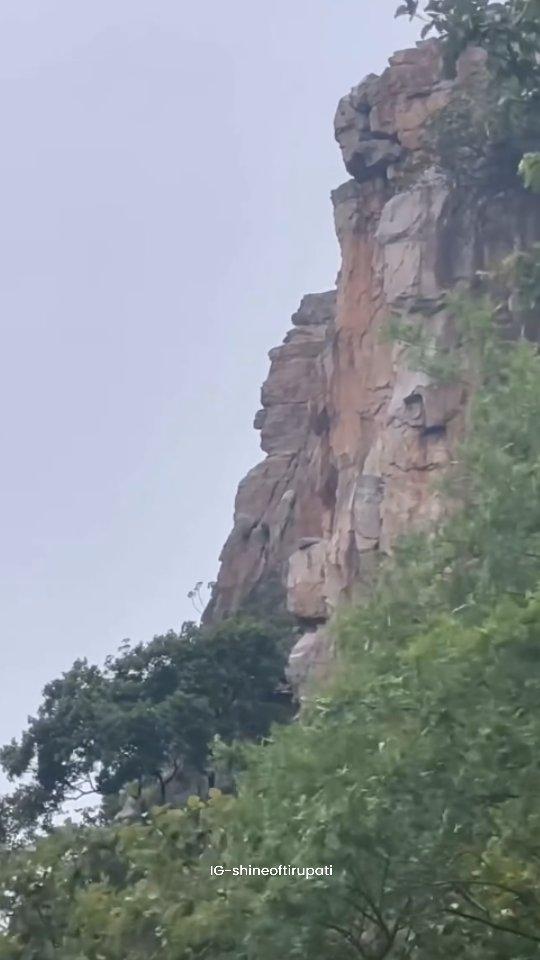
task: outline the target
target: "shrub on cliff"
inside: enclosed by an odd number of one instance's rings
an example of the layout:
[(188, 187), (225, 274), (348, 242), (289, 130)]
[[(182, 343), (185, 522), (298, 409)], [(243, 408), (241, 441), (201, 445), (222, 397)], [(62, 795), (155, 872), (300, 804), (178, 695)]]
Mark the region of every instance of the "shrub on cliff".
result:
[(397, 7), (396, 16), (418, 17), (423, 21), (422, 38), (433, 34), (439, 36), (444, 44), (448, 65), (451, 70), (462, 51), (470, 44), (485, 48), (488, 53), (492, 66), (499, 80), (510, 80), (514, 88), (518, 87), (527, 98), (534, 99), (540, 94), (540, 67), (536, 55), (540, 41), (540, 4), (539, 0), (432, 0), (408, 0)]
[[(496, 113), (503, 119), (508, 132), (513, 133), (519, 139), (529, 137), (533, 129), (539, 139), (538, 121), (540, 105), (540, 61), (538, 55), (540, 44), (540, 0), (433, 0), (406, 0), (396, 9), (396, 16), (408, 15), (411, 19), (418, 17), (423, 23), (421, 34), (422, 38), (434, 35), (441, 39), (447, 72), (453, 76), (458, 58), (468, 45), (478, 46), (486, 51), (497, 97)], [(540, 188), (537, 171), (539, 153), (527, 153), (522, 169), (527, 185)]]

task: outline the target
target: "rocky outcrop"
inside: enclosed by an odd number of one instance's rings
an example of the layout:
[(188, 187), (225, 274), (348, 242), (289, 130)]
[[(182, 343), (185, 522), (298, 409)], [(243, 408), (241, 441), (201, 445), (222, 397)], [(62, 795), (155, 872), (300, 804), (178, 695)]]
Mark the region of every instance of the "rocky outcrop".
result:
[(394, 56), (381, 78), (371, 75), (339, 102), (334, 129), (351, 179), (333, 192), (335, 225), (343, 258), (336, 291), (305, 296), (283, 344), (270, 353), (270, 373), (262, 389), (262, 407), (255, 419), (267, 457), (239, 484), (233, 530), (222, 552), (220, 573), (205, 619), (223, 617), (267, 593), (272, 607), (285, 605), (306, 630), (291, 658), (291, 676), (298, 685), (308, 669), (319, 673), (329, 659), (326, 623), (339, 601), (368, 589), (379, 555), (389, 553), (397, 537), (413, 525), (430, 524), (441, 516), (442, 504), (431, 480), (449, 464), (462, 427), (466, 398), (462, 385), (442, 386), (414, 368), (408, 350), (383, 335), (392, 313), (406, 314), (410, 323), (419, 324), (450, 352), (455, 344), (452, 318), (446, 305), (445, 291), (461, 282), (469, 283), (510, 252), (540, 238), (540, 205), (523, 190), (516, 175), (516, 155), (512, 143), (488, 143), (481, 121), (489, 100), (483, 52), (471, 48), (462, 55), (455, 79), (444, 78), (439, 44), (431, 40)]
[(240, 484), (236, 499), (233, 529), (222, 551), (219, 578), (204, 619), (219, 619), (254, 599), (258, 608), (267, 604), (273, 609), (285, 605), (284, 580), (288, 558), (301, 543), (322, 537), (332, 493), (327, 487), (329, 470), (327, 394), (328, 389), (326, 360), (331, 352), (336, 308), (336, 291), (306, 295), (292, 318), (293, 328), (287, 335), (283, 344), (270, 352), (270, 370), (261, 392), (262, 408), (255, 416), (255, 427), (261, 431), (261, 445), (268, 457), (252, 469)]

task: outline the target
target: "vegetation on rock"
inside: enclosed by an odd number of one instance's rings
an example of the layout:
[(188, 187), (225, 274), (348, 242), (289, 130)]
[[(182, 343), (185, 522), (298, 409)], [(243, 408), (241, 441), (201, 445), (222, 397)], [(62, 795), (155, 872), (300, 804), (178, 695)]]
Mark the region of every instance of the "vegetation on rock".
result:
[[(502, 113), (516, 130), (528, 130), (532, 121), (537, 124), (540, 105), (540, 0), (430, 0), (424, 3), (419, 0), (408, 0), (397, 7), (396, 16), (418, 17), (423, 21), (422, 38), (435, 34), (442, 42), (448, 74), (452, 75), (460, 54), (471, 44), (487, 51), (489, 66), (496, 84), (497, 103), (499, 118)], [(538, 153), (527, 153), (523, 159), (522, 172), (528, 187), (539, 182), (538, 165)]]
[(536, 58), (540, 39), (540, 0), (432, 0), (424, 3), (419, 0), (407, 0), (397, 8), (396, 16), (420, 17), (424, 22), (422, 33), (423, 38), (433, 34), (439, 36), (444, 42), (448, 64), (451, 69), (464, 49), (470, 44), (485, 48), (499, 79), (511, 81), (515, 93), (522, 99), (536, 99), (540, 93), (540, 64)]

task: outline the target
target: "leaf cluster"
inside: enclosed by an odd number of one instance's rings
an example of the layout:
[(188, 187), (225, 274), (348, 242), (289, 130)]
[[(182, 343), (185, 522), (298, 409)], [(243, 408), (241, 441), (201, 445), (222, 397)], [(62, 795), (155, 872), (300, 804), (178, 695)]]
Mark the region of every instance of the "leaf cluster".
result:
[(518, 82), (522, 97), (535, 98), (540, 94), (540, 64), (536, 57), (540, 43), (540, 7), (539, 0), (458, 0), (431, 0), (424, 4), (417, 0), (408, 0), (397, 8), (396, 17), (407, 15), (411, 18), (420, 16), (424, 23), (421, 34), (423, 38), (432, 33), (440, 37), (444, 43), (448, 64), (454, 65), (462, 51), (470, 44), (486, 49), (493, 67), (499, 78), (513, 78)]

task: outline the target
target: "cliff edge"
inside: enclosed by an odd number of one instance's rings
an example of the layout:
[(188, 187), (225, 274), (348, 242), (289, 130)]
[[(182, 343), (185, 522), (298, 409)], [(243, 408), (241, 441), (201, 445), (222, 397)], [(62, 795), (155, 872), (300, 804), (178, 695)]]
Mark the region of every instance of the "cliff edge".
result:
[(384, 335), (390, 317), (397, 313), (426, 328), (451, 353), (455, 333), (445, 294), (461, 282), (468, 285), (511, 252), (540, 239), (540, 200), (523, 190), (516, 173), (521, 149), (490, 121), (493, 93), (488, 82), (483, 51), (471, 47), (460, 58), (454, 78), (445, 78), (439, 42), (430, 40), (393, 56), (382, 76), (370, 75), (339, 102), (334, 129), (350, 179), (331, 194), (342, 262), (335, 290), (304, 296), (283, 344), (270, 352), (270, 371), (262, 390), (262, 408), (254, 418), (266, 456), (240, 483), (235, 503), (234, 526), (221, 554), (221, 568), (204, 620), (216, 621), (244, 607), (287, 608), (305, 631), (291, 657), (291, 677), (299, 683), (309, 669), (323, 669), (329, 653), (324, 624), (340, 601), (367, 590), (379, 557), (390, 552), (397, 537), (408, 528), (437, 521), (445, 507), (431, 480), (449, 465), (462, 430), (467, 398), (460, 384), (440, 385), (412, 367), (407, 349)]

